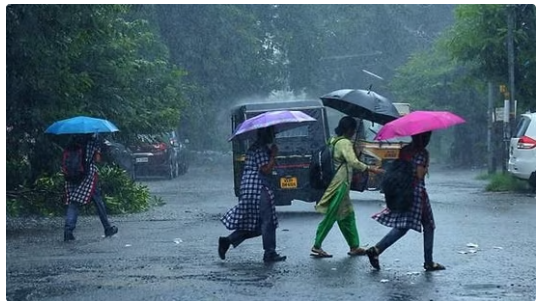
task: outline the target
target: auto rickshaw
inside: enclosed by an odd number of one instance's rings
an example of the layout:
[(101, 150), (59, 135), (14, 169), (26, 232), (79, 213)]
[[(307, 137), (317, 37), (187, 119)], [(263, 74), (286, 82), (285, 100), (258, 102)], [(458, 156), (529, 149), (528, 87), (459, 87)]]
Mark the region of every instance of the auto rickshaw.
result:
[[(299, 110), (318, 120), (308, 125), (281, 132), (276, 134), (275, 142), (279, 149), (279, 154), (276, 158), (277, 164), (272, 174), (272, 185), (274, 185), (275, 202), (276, 206), (290, 205), (294, 199), (309, 202), (317, 202), (324, 192), (311, 188), (309, 181), (309, 166), (313, 151), (325, 143), (329, 137), (328, 124), (325, 109), (320, 100), (304, 100), (300, 101), (268, 102), (248, 103), (234, 107), (231, 112), (232, 126), (232, 132), (245, 120), (265, 112), (277, 110)], [(245, 154), (253, 141), (248, 140), (242, 141), (232, 140), (234, 176), (234, 189), (236, 196), (239, 196), (239, 191), (245, 158)]]

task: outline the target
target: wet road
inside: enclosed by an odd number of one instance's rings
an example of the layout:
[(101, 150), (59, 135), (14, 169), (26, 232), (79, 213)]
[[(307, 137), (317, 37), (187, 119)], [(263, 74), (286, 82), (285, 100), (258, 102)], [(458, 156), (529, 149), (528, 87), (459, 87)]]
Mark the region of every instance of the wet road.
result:
[[(75, 233), (77, 240), (71, 243), (62, 242), (62, 218), (56, 218), (29, 222), (23, 228), (8, 224), (6, 251), (6, 286), (7, 300), (256, 300), (343, 300), (352, 299), (375, 300), (536, 300), (536, 205), (534, 195), (483, 192), (484, 181), (476, 180), (477, 171), (457, 171), (431, 170), (427, 184), (437, 224), (434, 252), (435, 260), (447, 266), (447, 270), (430, 273), (423, 272), (422, 235), (412, 231), (381, 255), (382, 271), (372, 271), (366, 257), (348, 257), (348, 248), (337, 227), (333, 228), (322, 247), (335, 257), (324, 259), (313, 259), (309, 255), (316, 228), (322, 216), (313, 212), (312, 204), (297, 202), (287, 207), (278, 207), (280, 227), (277, 232), (278, 252), (288, 256), (287, 261), (273, 264), (263, 264), (260, 238), (253, 239), (228, 252), (225, 262), (217, 257), (217, 237), (229, 233), (217, 219), (236, 202), (230, 170), (207, 166), (194, 166), (187, 174), (172, 181), (164, 180), (145, 181), (153, 193), (164, 198), (167, 203), (146, 213), (110, 217), (119, 228), (119, 233), (111, 239), (105, 239), (97, 216), (81, 217)], [(361, 244), (375, 244), (389, 229), (370, 219), (370, 215), (382, 209), (383, 203), (381, 195), (375, 192), (353, 193)]]

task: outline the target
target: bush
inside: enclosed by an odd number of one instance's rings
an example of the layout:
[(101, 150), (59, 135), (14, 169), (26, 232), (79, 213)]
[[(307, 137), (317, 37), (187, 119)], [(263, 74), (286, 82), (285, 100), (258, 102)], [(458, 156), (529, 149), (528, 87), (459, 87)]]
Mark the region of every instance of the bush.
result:
[(17, 189), (7, 192), (7, 209), (6, 214), (9, 216), (27, 216), (31, 215), (46, 216), (53, 216), (62, 214), (65, 211), (63, 199), (64, 183), (63, 176), (59, 173), (53, 175), (40, 177), (29, 187), (26, 185), (22, 185)]
[[(64, 193), (64, 179), (61, 173), (51, 175), (44, 175), (40, 177), (29, 187), (23, 185), (18, 188), (7, 192), (6, 212), (7, 216), (61, 216), (65, 214), (65, 203), (63, 199)], [(162, 205), (162, 199), (150, 195), (148, 188), (135, 182), (121, 168), (105, 165), (99, 167), (99, 180), (106, 205), (109, 214), (133, 213), (147, 210), (152, 205)], [(81, 214), (95, 214), (95, 209), (94, 205), (90, 204), (82, 208)]]
[(21, 186), (25, 184), (26, 179), (30, 177), (30, 166), (27, 160), (20, 158), (18, 159), (8, 159), (6, 163), (6, 186), (7, 190), (12, 190), (17, 189)]
[(147, 187), (133, 181), (126, 172), (126, 171), (118, 167), (107, 165), (99, 166), (99, 181), (101, 186), (108, 212), (112, 214), (131, 213), (145, 211), (150, 207), (151, 196)]
[(497, 173), (488, 176), (489, 182), (486, 187), (486, 191), (505, 191), (524, 192), (528, 192), (530, 189), (527, 181), (523, 181), (512, 176), (508, 173)]
[(486, 173), (482, 173), (476, 176), (476, 179), (479, 180), (490, 180), (492, 178), (492, 174), (487, 173), (485, 172)]

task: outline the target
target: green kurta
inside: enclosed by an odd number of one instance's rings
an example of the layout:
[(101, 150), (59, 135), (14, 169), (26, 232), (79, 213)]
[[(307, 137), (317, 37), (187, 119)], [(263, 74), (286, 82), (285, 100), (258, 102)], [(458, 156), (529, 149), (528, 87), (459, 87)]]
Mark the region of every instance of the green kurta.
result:
[(354, 151), (352, 142), (348, 139), (340, 139), (345, 137), (336, 137), (331, 139), (330, 143), (336, 142), (334, 150), (334, 164), (337, 171), (329, 186), (321, 199), (314, 208), (319, 212), (325, 214), (325, 219), (318, 225), (314, 247), (319, 248), (335, 222), (337, 221), (340, 229), (347, 242), (351, 248), (359, 248), (359, 240), (354, 211), (349, 194), (353, 168), (364, 171), (368, 166), (358, 160)]
[[(335, 145), (334, 154), (334, 164), (337, 171), (329, 186), (325, 191), (324, 195), (315, 207), (318, 212), (326, 214), (331, 201), (335, 195), (340, 189), (343, 183), (347, 185), (347, 190), (350, 190), (353, 168), (364, 171), (368, 166), (358, 160), (354, 151), (353, 144), (349, 139), (340, 139)], [(350, 213), (353, 212), (353, 208), (348, 191), (344, 195), (338, 209), (337, 218), (342, 219)], [(346, 137), (341, 136), (332, 138), (330, 143), (334, 143), (336, 140)]]

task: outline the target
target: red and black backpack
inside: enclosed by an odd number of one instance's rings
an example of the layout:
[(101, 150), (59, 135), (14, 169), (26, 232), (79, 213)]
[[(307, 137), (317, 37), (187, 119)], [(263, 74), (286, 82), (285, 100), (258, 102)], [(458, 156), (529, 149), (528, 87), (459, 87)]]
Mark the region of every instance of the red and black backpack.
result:
[(85, 158), (86, 156), (86, 147), (80, 144), (72, 144), (64, 149), (62, 159), (62, 172), (66, 181), (72, 183), (77, 184), (81, 183), (86, 176), (88, 172), (88, 165)]

